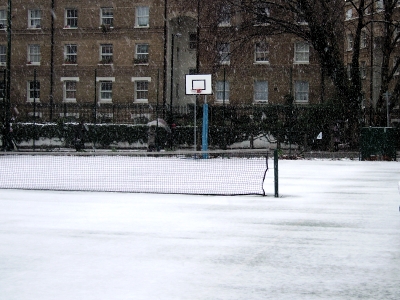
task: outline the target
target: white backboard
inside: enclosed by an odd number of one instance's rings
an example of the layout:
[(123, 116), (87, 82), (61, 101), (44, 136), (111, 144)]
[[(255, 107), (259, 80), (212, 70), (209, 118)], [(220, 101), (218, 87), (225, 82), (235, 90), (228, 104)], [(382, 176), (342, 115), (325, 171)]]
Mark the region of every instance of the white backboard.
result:
[(186, 95), (193, 95), (197, 94), (204, 95), (208, 95), (212, 94), (212, 75), (210, 74), (197, 74), (195, 75), (186, 75), (186, 87), (185, 92), (186, 90)]

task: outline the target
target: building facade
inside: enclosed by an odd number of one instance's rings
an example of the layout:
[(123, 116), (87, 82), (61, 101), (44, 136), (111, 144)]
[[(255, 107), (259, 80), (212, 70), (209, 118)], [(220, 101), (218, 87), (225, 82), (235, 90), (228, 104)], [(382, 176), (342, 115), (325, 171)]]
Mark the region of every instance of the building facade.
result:
[[(400, 36), (400, 2), (392, 2), (393, 6), (389, 10), (385, 11), (383, 0), (378, 0), (374, 1), (365, 1), (363, 7), (353, 6), (350, 2), (346, 3), (344, 16), (345, 24), (345, 31), (344, 60), (347, 65), (347, 69), (349, 77), (352, 67), (352, 60), (355, 49), (355, 44), (356, 32), (360, 14), (362, 12), (363, 24), (360, 35), (359, 60), (359, 73), (362, 85), (363, 105), (367, 118), (372, 119), (372, 111), (376, 109), (379, 99), (383, 97), (389, 99), (391, 95), (399, 95), (394, 90), (399, 88)], [(398, 98), (394, 102), (393, 118), (388, 123), (400, 122)], [(382, 91), (383, 81), (390, 77), (386, 91)], [(360, 2), (354, 2), (358, 5)]]
[[(21, 115), (45, 121), (63, 118), (135, 123), (155, 118), (154, 107), (162, 107), (164, 112), (172, 106), (186, 107), (194, 104), (196, 97), (185, 93), (185, 74), (213, 74), (213, 94), (208, 97), (208, 102), (217, 105), (255, 105), (284, 104), (288, 95), (293, 96), (294, 102), (299, 105), (321, 103), (328, 95), (318, 62), (312, 48), (305, 42), (294, 36), (286, 35), (249, 39), (244, 43), (229, 38), (247, 17), (228, 6), (218, 6), (218, 13), (212, 15), (206, 7), (208, 1), (156, 0), (129, 1), (125, 0), (107, 1), (43, 0), (14, 0), (11, 7), (12, 23), (12, 35), (7, 36), (7, 3), (0, 4), (0, 73), (6, 69), (7, 46), (11, 44), (10, 87), (11, 107), (17, 107)], [(3, 90), (5, 81), (1, 79)], [(256, 26), (268, 26), (261, 23)], [(81, 108), (86, 107), (86, 114)]]

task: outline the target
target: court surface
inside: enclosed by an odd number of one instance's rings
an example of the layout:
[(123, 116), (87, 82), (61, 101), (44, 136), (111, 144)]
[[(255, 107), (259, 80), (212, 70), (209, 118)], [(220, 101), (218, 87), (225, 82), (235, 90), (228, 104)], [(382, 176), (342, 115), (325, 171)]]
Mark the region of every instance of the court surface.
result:
[(400, 175), (398, 162), (363, 162), (347, 160), (300, 160), (279, 162), (279, 198), (273, 197), (273, 177), (270, 171), (266, 181), (267, 196), (208, 196), (91, 192), (72, 192), (2, 189), (0, 195), (0, 298), (6, 300), (136, 299), (140, 300), (159, 299), (247, 299), (400, 299), (400, 198), (398, 187)]

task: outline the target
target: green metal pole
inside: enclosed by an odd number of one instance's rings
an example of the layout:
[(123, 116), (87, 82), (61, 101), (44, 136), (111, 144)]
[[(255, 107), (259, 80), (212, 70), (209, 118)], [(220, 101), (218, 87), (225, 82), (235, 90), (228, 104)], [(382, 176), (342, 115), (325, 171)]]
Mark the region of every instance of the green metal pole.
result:
[(279, 193), (278, 188), (279, 187), (278, 180), (278, 150), (274, 150), (274, 184), (275, 196), (276, 198), (279, 197)]

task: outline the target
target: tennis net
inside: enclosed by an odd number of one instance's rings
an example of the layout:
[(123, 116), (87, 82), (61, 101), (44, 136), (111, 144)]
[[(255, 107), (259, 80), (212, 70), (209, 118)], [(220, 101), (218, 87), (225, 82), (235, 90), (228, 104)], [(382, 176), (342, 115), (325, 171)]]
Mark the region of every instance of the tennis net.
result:
[(268, 157), (266, 151), (241, 151), (178, 152), (47, 152), (29, 153), (17, 152), (11, 153), (5, 152), (0, 154), (0, 189), (64, 190), (69, 191), (94, 191), (177, 194), (218, 195), (265, 195), (264, 188), (265, 174), (268, 168)]

